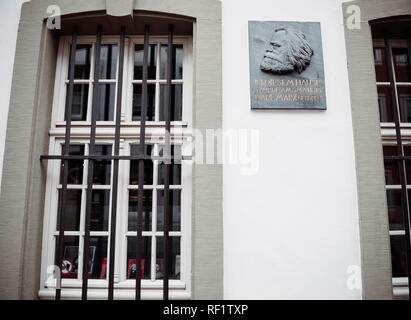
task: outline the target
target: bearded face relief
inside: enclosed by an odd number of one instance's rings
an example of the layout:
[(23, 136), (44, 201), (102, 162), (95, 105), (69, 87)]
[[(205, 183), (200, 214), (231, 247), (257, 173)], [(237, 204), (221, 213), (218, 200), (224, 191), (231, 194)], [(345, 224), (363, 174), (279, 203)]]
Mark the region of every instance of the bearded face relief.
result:
[(294, 29), (285, 27), (281, 27), (276, 29), (270, 42), (270, 46), (266, 51), (260, 65), (260, 69), (266, 72), (277, 74), (291, 73), (295, 70), (300, 73), (310, 64), (312, 55), (314, 54), (313, 50), (307, 40), (305, 35), (301, 31)]

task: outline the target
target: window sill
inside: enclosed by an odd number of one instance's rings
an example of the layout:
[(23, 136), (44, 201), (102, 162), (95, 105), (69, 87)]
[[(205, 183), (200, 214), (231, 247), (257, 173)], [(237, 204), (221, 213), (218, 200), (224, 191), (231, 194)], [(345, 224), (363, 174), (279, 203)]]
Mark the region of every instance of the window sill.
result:
[[(143, 300), (160, 300), (164, 297), (162, 292), (163, 284), (162, 280), (153, 281), (147, 280), (142, 280), (141, 285), (142, 289), (141, 294)], [(127, 280), (114, 284), (114, 299), (123, 300), (135, 300), (135, 280)], [(88, 280), (88, 299), (99, 299), (108, 300), (108, 282), (105, 280)], [(82, 282), (74, 279), (63, 279), (62, 290), (62, 299), (72, 300), (81, 299), (81, 294)], [(178, 280), (169, 280), (169, 298), (171, 299), (184, 300), (191, 299), (191, 292), (187, 291), (185, 282)], [(41, 289), (38, 294), (40, 299), (55, 299), (55, 281), (45, 282), (45, 287)]]
[[(150, 281), (152, 280), (141, 280), (141, 288), (150, 290), (163, 289), (163, 280)], [(88, 282), (88, 288), (90, 289), (107, 290), (108, 286), (108, 280), (93, 279), (89, 279)], [(62, 286), (63, 290), (68, 289), (82, 289), (82, 281), (75, 279), (62, 279)], [(114, 284), (114, 289), (134, 290), (135, 286), (135, 280), (126, 280)], [(176, 289), (179, 290), (183, 290), (187, 287), (184, 281), (178, 280), (169, 280), (169, 288), (172, 290)], [(50, 289), (54, 291), (56, 286), (55, 281), (49, 281), (45, 283), (45, 289)]]
[(408, 279), (407, 277), (403, 277), (401, 278), (394, 278), (392, 279), (393, 291), (393, 298), (396, 299), (408, 299), (409, 295), (408, 283)]
[[(114, 291), (114, 300), (135, 300), (135, 289), (118, 289)], [(88, 289), (88, 294), (87, 296), (89, 300), (108, 300), (108, 293), (107, 289)], [(162, 290), (155, 289), (157, 290), (142, 290), (141, 295), (142, 300), (163, 300), (163, 295)], [(81, 289), (63, 289), (61, 293), (61, 298), (64, 300), (77, 300), (81, 299)], [(182, 290), (169, 290), (169, 300), (191, 300), (191, 292), (186, 291)], [(38, 295), (40, 299), (49, 300), (55, 300), (55, 290), (47, 288), (39, 291)]]

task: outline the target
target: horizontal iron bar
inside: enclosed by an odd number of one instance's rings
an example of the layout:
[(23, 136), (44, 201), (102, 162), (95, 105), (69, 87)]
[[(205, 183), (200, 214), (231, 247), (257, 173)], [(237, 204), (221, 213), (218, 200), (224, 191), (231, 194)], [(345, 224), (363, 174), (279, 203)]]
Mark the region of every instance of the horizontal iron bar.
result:
[(411, 156), (384, 156), (384, 160), (391, 161), (401, 161), (399, 160), (411, 161)]
[(113, 160), (165, 160), (163, 161), (170, 160), (192, 160), (192, 156), (171, 156), (167, 157), (163, 156), (138, 155), (125, 156), (107, 155), (97, 155), (93, 156), (89, 155), (41, 155), (39, 160), (94, 160), (101, 161), (108, 160), (106, 161)]

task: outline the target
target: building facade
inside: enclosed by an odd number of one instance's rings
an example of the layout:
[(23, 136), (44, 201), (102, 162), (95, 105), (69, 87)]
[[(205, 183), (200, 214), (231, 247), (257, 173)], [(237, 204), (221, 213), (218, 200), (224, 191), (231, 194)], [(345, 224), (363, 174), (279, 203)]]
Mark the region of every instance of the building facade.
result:
[[(274, 1), (195, 0), (121, 0), (61, 1), (33, 0), (22, 5), (18, 29), (9, 107), (2, 116), (7, 117), (7, 129), (1, 139), (5, 142), (0, 199), (0, 296), (5, 299), (53, 299), (57, 296), (63, 299), (136, 299), (162, 299), (166, 293), (170, 299), (408, 299), (411, 255), (408, 188), (409, 139), (408, 110), (411, 106), (411, 34), (411, 1), (360, 0)], [(252, 57), (254, 45), (265, 48), (260, 57), (273, 56), (285, 44), (262, 37), (250, 25), (276, 25), (275, 33), (295, 25), (314, 49), (305, 68), (263, 74), (266, 79), (280, 82), (292, 76), (302, 83), (310, 72), (323, 82), (321, 97), (324, 108), (305, 107), (295, 110), (297, 102), (281, 102), (280, 108), (253, 109), (253, 84)]]

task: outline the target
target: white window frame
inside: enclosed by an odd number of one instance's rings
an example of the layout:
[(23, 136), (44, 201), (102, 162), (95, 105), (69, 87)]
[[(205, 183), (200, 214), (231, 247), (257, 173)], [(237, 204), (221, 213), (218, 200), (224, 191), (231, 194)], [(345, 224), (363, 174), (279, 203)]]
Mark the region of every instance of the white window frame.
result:
[[(48, 160), (43, 230), (42, 256), (39, 298), (54, 298), (56, 282), (46, 271), (54, 264), (54, 256), (57, 212), (60, 160)], [(181, 239), (180, 248), (180, 280), (169, 280), (170, 298), (191, 299), (191, 235), (192, 165), (191, 161), (181, 161), (181, 232), (170, 231), (170, 236), (180, 235)], [(128, 206), (129, 161), (119, 160), (119, 166), (116, 240), (114, 290), (114, 299), (135, 299), (135, 280), (126, 280), (127, 237), (137, 233), (127, 232)], [(192, 36), (174, 36), (173, 44), (183, 44), (183, 79), (172, 82), (183, 84), (182, 121), (171, 121), (171, 143), (181, 145), (184, 156), (191, 156), (191, 138), (193, 93), (193, 51)], [(60, 154), (64, 143), (65, 127), (64, 117), (66, 88), (71, 37), (62, 36), (60, 40), (57, 61), (50, 134), (49, 154)], [(133, 92), (133, 80), (134, 46), (144, 42), (143, 36), (126, 36), (124, 63), (121, 120), (120, 155), (129, 155), (129, 145), (138, 143), (140, 121), (131, 121)], [(90, 79), (76, 81), (73, 83), (89, 83), (87, 121), (72, 121), (71, 137), (70, 144), (85, 144), (85, 155), (88, 151), (92, 98), (92, 86), (94, 71), (94, 58), (95, 36), (79, 36), (76, 44), (91, 44)], [(109, 144), (114, 145), (115, 121), (97, 121), (96, 144)], [(146, 144), (164, 143), (165, 121), (146, 121)], [(142, 279), (142, 299), (162, 299), (162, 280), (154, 280)], [(62, 279), (62, 298), (81, 298), (81, 273), (78, 279)], [(88, 279), (88, 298), (107, 298), (108, 278), (104, 280), (96, 279)], [(86, 192), (83, 192), (79, 231), (73, 232), (66, 231), (65, 235), (79, 235), (79, 270), (81, 270), (82, 263)], [(159, 45), (167, 43), (167, 36), (150, 36), (150, 44), (156, 43), (158, 47), (157, 53), (160, 54)], [(102, 36), (102, 44), (119, 44), (119, 36)], [(158, 114), (159, 85), (163, 82), (156, 77), (156, 114)], [(86, 174), (88, 161), (84, 161), (82, 190), (87, 188)], [(109, 230), (103, 232), (91, 231), (90, 236), (109, 236), (110, 224), (109, 218)], [(102, 83), (117, 83), (117, 74), (116, 79), (98, 81)], [(157, 76), (159, 73), (160, 60), (157, 56)], [(93, 186), (93, 189), (107, 188), (103, 186)], [(155, 174), (157, 170), (155, 159), (153, 168)], [(153, 193), (153, 208), (157, 205)], [(109, 241), (106, 255), (109, 259)], [(117, 73), (119, 60), (117, 56)], [(163, 234), (157, 231), (156, 236)], [(68, 184), (68, 189), (74, 187)]]

